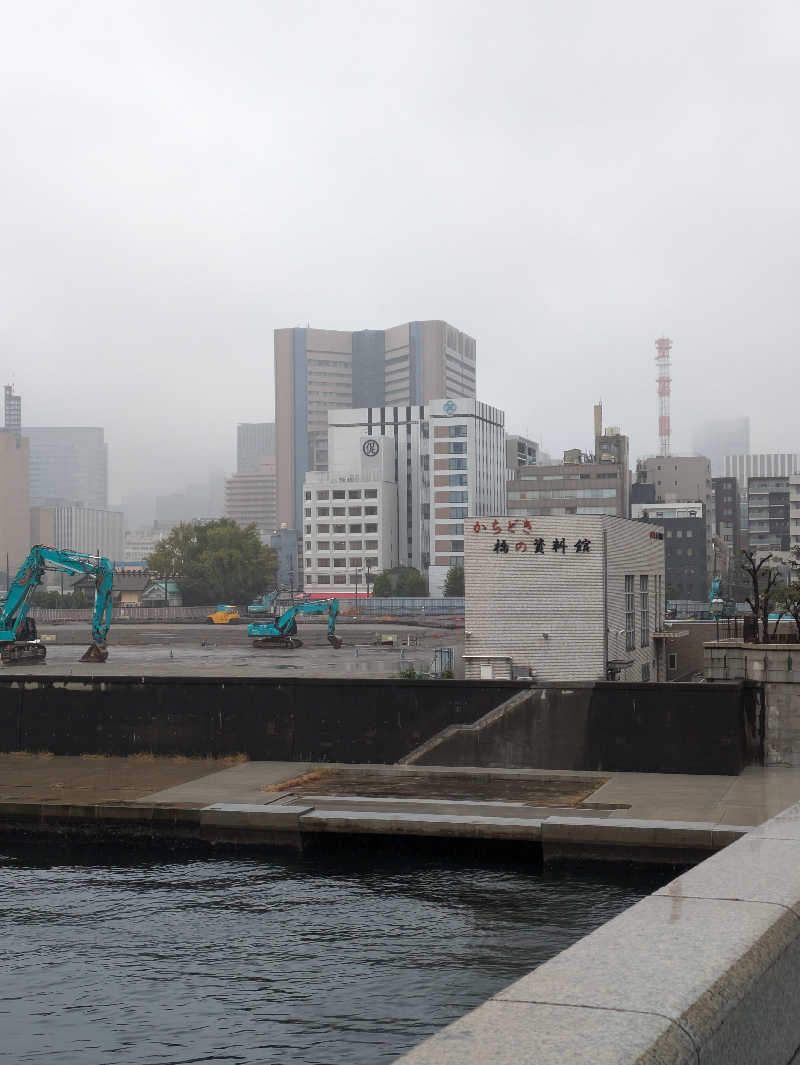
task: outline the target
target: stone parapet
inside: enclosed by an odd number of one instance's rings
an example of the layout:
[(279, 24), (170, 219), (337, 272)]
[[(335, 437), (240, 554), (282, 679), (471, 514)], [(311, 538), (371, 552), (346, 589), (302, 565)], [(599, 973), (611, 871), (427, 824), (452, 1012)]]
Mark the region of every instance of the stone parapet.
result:
[(399, 1059), (402, 1065), (515, 1065), (525, 1062), (547, 1065), (590, 1062), (594, 1065), (754, 1065), (791, 1065), (800, 1045), (800, 808), (797, 804), (647, 897)]

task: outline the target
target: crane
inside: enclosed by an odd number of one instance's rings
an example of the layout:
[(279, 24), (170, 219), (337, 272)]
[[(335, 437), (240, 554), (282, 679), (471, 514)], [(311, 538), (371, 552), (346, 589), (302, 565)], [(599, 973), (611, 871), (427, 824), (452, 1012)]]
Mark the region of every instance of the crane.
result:
[(85, 555), (41, 545), (33, 547), (14, 578), (0, 611), (0, 659), (3, 663), (44, 661), (47, 649), (38, 641), (35, 623), (28, 615), (32, 593), (41, 582), (47, 568), (74, 574), (86, 574), (95, 576), (96, 585), (94, 611), (92, 621), (92, 641), (80, 660), (88, 662), (105, 662), (108, 656), (106, 637), (111, 624), (113, 569), (109, 560), (103, 557)]
[(335, 635), (335, 624), (340, 602), (335, 598), (330, 599), (316, 600), (290, 606), (283, 614), (272, 622), (253, 622), (248, 627), (248, 636), (254, 639), (253, 646), (258, 648), (279, 647), (294, 649), (301, 647), (303, 642), (297, 637), (296, 615), (301, 614), (328, 613), (328, 625), (327, 640), (336, 649), (342, 647), (342, 640)]

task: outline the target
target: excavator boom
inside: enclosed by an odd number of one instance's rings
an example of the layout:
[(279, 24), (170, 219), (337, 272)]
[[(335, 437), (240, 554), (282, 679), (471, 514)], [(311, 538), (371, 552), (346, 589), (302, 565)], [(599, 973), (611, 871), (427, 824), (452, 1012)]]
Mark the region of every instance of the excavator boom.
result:
[(14, 578), (0, 613), (0, 660), (6, 663), (21, 661), (43, 661), (47, 650), (37, 640), (34, 621), (28, 617), (31, 596), (49, 568), (76, 575), (83, 574), (94, 575), (96, 583), (95, 602), (92, 623), (92, 641), (80, 661), (104, 662), (107, 658), (106, 637), (111, 624), (113, 569), (108, 559), (38, 545), (33, 547)]

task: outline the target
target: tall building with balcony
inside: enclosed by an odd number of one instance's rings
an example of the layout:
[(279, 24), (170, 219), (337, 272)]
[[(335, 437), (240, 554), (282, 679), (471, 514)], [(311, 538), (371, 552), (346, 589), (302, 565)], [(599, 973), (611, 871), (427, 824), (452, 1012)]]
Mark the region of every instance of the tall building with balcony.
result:
[[(469, 515), (502, 512), (505, 508), (505, 448), (503, 412), (472, 399), (447, 399), (420, 406), (367, 408), (329, 413), (329, 443), (330, 471), (308, 474), (304, 487), (303, 514), (305, 591), (312, 592), (329, 569), (353, 570), (354, 577), (369, 562), (371, 573), (398, 565), (415, 567), (428, 577), (431, 596), (441, 595), (448, 568), (463, 561), (465, 518)], [(349, 540), (351, 534), (361, 545), (357, 550)], [(350, 496), (349, 492), (362, 492), (362, 497)]]
[(748, 478), (747, 501), (748, 523), (747, 537), (750, 550), (758, 554), (771, 553), (788, 553), (790, 546), (790, 479), (787, 475), (773, 477), (752, 477)]
[(293, 528), (300, 509), (303, 481), (308, 471), (326, 472), (329, 468), (327, 415), (330, 410), (420, 406), (439, 398), (474, 398), (476, 385), (476, 340), (443, 321), (415, 321), (383, 330), (342, 331), (305, 328), (278, 329), (274, 333), (276, 418), (276, 444), (279, 521)]

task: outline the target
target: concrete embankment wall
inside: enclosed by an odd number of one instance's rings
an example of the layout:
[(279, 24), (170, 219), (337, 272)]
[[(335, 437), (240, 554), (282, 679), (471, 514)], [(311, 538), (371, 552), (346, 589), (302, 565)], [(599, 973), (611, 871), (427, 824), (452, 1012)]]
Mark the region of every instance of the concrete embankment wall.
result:
[(749, 678), (763, 685), (765, 708), (765, 762), (769, 765), (800, 766), (800, 643), (754, 644), (736, 640), (726, 640), (705, 644), (705, 677), (716, 685), (721, 681)]
[(578, 770), (739, 774), (746, 764), (759, 764), (763, 759), (763, 733), (760, 686), (739, 681), (719, 684), (576, 683), (568, 688), (554, 685), (538, 686), (522, 691), (471, 724), (456, 723), (449, 726), (402, 760), (407, 764), (507, 768), (552, 768)]
[(522, 1062), (550, 1065), (577, 1062), (608, 1065), (796, 1065), (800, 1062), (800, 806), (793, 806), (640, 902), (399, 1059), (398, 1065), (518, 1065)]
[(0, 750), (46, 750), (63, 756), (91, 753), (125, 756), (140, 753), (160, 755), (215, 756), (242, 753), (255, 760), (295, 760), (392, 763), (450, 723), (473, 721), (525, 686), (518, 682), (398, 681), (390, 680), (217, 678), (47, 677), (36, 679), (0, 678)]

